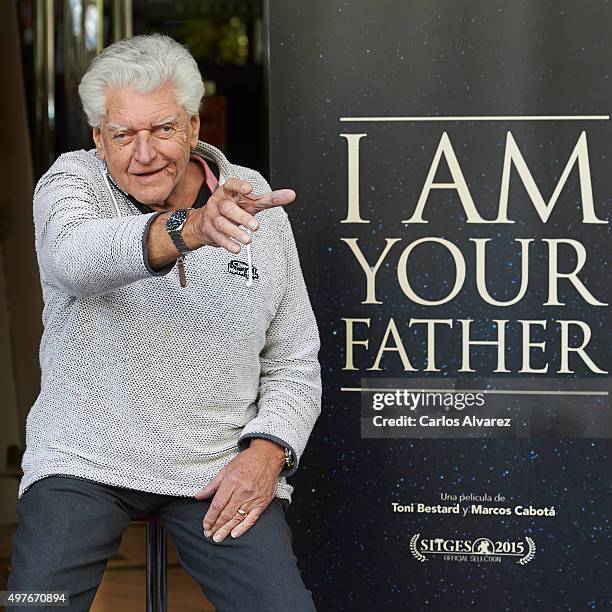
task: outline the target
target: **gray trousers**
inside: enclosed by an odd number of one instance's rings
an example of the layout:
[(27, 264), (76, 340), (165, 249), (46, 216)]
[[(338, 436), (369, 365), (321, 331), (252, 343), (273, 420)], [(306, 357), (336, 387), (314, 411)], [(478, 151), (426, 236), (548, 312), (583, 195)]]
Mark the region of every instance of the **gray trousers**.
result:
[[(8, 585), (8, 591), (69, 591), (70, 607), (47, 609), (85, 611), (90, 609), (108, 560), (118, 552), (124, 530), (132, 520), (154, 514), (165, 527), (174, 544), (181, 565), (198, 583), (218, 612), (276, 612), (311, 612), (315, 609), (310, 591), (304, 586), (292, 548), (292, 536), (285, 519), (286, 501), (274, 498), (253, 527), (236, 540), (230, 536), (218, 544), (203, 535), (202, 521), (210, 503), (193, 498), (168, 496), (101, 484), (86, 479), (54, 475), (35, 482), (17, 502), (19, 525), (12, 539), (14, 548)], [(48, 608), (12, 608), (41, 610)]]

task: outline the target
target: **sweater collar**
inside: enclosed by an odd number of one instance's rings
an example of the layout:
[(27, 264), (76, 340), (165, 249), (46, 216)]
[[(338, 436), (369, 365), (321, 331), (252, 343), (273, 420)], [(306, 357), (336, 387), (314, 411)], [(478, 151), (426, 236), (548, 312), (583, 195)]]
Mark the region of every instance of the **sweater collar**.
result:
[(203, 141), (199, 140), (196, 145), (191, 151), (191, 155), (197, 155), (206, 159), (208, 159), (216, 163), (222, 174), (226, 179), (234, 175), (231, 164), (227, 159), (225, 155), (217, 148)]

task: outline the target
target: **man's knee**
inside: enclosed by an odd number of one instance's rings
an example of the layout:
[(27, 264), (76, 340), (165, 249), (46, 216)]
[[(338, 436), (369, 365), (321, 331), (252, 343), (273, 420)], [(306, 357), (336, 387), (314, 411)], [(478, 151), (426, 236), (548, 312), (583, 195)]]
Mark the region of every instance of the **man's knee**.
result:
[(123, 531), (130, 520), (114, 503), (104, 503), (96, 489), (97, 484), (58, 476), (51, 476), (35, 482), (17, 502), (18, 526), (13, 538), (13, 553), (8, 585), (10, 590), (65, 590), (77, 593), (97, 588), (103, 572), (106, 560), (118, 550)]

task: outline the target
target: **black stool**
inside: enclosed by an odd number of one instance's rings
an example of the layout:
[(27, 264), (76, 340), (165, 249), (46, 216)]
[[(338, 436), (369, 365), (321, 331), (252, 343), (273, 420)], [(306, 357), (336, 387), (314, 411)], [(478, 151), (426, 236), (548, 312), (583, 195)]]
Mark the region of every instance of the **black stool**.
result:
[(146, 608), (147, 612), (167, 612), (167, 539), (165, 527), (154, 517), (148, 516), (141, 520), (147, 521), (147, 564), (146, 587)]

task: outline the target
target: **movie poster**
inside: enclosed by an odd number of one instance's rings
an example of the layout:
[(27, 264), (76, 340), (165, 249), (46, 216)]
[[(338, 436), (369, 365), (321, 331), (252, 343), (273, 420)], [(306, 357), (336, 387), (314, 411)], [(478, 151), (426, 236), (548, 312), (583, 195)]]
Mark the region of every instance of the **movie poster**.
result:
[(288, 207), (311, 300), (320, 328), (323, 409), (297, 474), (290, 481), (296, 488), (289, 514), (297, 557), (319, 610), (612, 610), (610, 554), (611, 457), (609, 280), (612, 132), (609, 113), (612, 102), (611, 10), (608, 2), (451, 1), (269, 0), (270, 179), (274, 188), (293, 187), (299, 199)]

